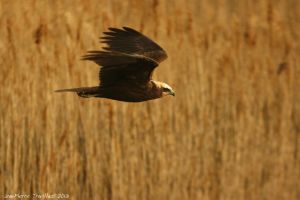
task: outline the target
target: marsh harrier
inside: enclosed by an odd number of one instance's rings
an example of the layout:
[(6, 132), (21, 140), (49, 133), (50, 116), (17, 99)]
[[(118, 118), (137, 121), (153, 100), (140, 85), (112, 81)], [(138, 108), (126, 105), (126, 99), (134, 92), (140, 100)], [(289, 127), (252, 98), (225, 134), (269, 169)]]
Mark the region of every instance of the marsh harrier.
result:
[(87, 55), (82, 57), (83, 60), (90, 60), (101, 66), (99, 74), (100, 83), (99, 86), (75, 88), (58, 90), (55, 92), (76, 92), (81, 97), (93, 97), (106, 98), (120, 101), (131, 102), (140, 102), (160, 98), (167, 95), (171, 95), (175, 96), (175, 94), (171, 87), (167, 84), (162, 82), (152, 80), (152, 74), (154, 70), (159, 64), (161, 62), (167, 58), (166, 52), (157, 44), (150, 39), (134, 29), (127, 27), (123, 27), (123, 29), (113, 28), (109, 28), (109, 32), (104, 32), (104, 36), (100, 38), (107, 46), (103, 48), (105, 51), (88, 51)]

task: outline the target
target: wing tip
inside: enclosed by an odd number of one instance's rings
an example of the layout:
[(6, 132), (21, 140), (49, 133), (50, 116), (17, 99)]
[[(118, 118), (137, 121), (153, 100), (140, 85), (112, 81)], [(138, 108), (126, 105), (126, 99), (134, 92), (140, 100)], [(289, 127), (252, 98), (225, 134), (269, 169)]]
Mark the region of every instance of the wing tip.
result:
[(108, 30), (113, 31), (113, 32), (123, 30), (115, 27), (109, 27)]
[(136, 30), (132, 28), (126, 26), (122, 26), (124, 27), (122, 28), (128, 32), (140, 35), (144, 35), (143, 34)]
[(107, 29), (110, 31), (104, 31), (103, 34), (107, 36), (114, 36), (115, 34), (122, 33), (131, 33), (142, 34), (136, 30), (132, 28), (127, 26), (123, 26), (122, 28), (110, 27)]

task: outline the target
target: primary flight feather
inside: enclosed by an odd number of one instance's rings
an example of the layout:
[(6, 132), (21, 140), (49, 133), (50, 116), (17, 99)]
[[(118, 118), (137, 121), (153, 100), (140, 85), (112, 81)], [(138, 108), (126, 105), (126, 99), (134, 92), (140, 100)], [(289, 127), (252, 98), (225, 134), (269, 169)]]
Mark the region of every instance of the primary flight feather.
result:
[(81, 97), (93, 97), (106, 98), (120, 101), (131, 102), (140, 102), (160, 98), (167, 95), (171, 95), (175, 96), (175, 94), (171, 87), (165, 83), (152, 80), (152, 74), (154, 70), (159, 64), (161, 62), (167, 58), (167, 54), (160, 46), (150, 39), (134, 29), (127, 27), (123, 27), (123, 29), (113, 28), (109, 28), (109, 32), (104, 32), (105, 36), (101, 37), (101, 42), (105, 43), (107, 46), (103, 48), (105, 51), (89, 51), (86, 55), (81, 58), (84, 60), (91, 60), (101, 66), (99, 74), (100, 83), (99, 86), (75, 88), (58, 90), (55, 92), (76, 92)]

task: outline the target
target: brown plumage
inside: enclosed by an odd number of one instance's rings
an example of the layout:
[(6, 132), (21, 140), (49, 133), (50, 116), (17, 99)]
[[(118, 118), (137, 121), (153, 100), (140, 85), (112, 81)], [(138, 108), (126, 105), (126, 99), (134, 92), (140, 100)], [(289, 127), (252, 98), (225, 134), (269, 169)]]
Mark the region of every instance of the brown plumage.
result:
[(101, 37), (103, 43), (105, 43), (108, 47), (103, 47), (104, 51), (89, 51), (88, 54), (82, 57), (83, 60), (91, 60), (101, 66), (99, 74), (100, 83), (99, 86), (93, 87), (89, 87), (75, 88), (58, 90), (55, 92), (76, 92), (81, 97), (93, 97), (106, 98), (120, 101), (133, 102), (140, 102), (160, 98), (166, 95), (175, 95), (175, 94), (171, 87), (162, 82), (152, 80), (152, 74), (154, 70), (159, 64), (161, 62), (167, 58), (166, 52), (157, 44), (139, 32), (131, 28), (123, 27), (123, 29), (109, 28), (109, 32), (104, 32), (105, 37)]

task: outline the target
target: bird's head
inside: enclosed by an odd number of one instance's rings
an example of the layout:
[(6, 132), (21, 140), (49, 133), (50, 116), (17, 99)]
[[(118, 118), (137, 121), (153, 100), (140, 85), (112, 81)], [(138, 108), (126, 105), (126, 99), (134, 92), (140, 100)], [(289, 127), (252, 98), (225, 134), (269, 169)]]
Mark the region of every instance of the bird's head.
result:
[(155, 85), (161, 90), (162, 94), (162, 96), (165, 96), (170, 95), (175, 96), (175, 93), (173, 89), (167, 84), (162, 82), (156, 81), (154, 81)]

